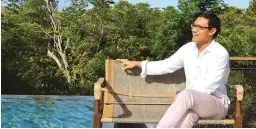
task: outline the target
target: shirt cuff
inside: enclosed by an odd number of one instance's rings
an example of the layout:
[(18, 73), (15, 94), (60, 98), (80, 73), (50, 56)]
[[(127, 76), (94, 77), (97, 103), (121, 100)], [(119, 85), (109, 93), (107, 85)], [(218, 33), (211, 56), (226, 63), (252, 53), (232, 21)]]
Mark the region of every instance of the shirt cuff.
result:
[(141, 77), (144, 78), (147, 76), (147, 66), (148, 60), (143, 61), (141, 62), (141, 66), (142, 72), (140, 74)]

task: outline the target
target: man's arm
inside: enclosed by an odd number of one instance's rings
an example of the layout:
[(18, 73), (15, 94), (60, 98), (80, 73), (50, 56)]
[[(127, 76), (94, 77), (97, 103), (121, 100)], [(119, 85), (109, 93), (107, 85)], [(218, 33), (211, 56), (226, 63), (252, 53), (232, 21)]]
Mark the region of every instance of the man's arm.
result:
[(181, 68), (184, 66), (183, 63), (183, 58), (181, 54), (181, 53), (176, 52), (176, 53), (171, 56), (170, 57), (163, 60), (157, 61), (153, 61), (149, 62), (145, 61), (144, 65), (142, 65), (142, 67), (143, 69), (145, 64), (145, 74), (148, 75), (160, 75), (168, 73), (172, 73)]
[(184, 66), (183, 64), (184, 48), (182, 47), (174, 54), (170, 57), (165, 59), (166, 60), (156, 61), (150, 61), (150, 62), (146, 60), (147, 61), (130, 61), (121, 59), (117, 59), (122, 62), (122, 66), (123, 70), (131, 69), (135, 67), (141, 68), (142, 70), (141, 76), (144, 78), (147, 75), (159, 75), (169, 73), (171, 73), (183, 67)]
[(122, 63), (121, 67), (122, 65), (123, 70), (126, 70), (131, 69), (136, 67), (141, 68), (142, 68), (141, 63), (141, 61), (130, 61), (126, 59), (116, 59)]

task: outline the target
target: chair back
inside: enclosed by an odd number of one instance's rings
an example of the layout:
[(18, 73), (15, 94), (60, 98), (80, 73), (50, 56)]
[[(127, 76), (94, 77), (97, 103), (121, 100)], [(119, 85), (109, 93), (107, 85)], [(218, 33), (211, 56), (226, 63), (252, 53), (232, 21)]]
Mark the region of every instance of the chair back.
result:
[(176, 93), (185, 89), (185, 76), (184, 71), (185, 70), (181, 69), (173, 73), (162, 75), (149, 75), (144, 79), (140, 77), (141, 69), (134, 69), (130, 71), (123, 71), (121, 67), (121, 62), (114, 60), (106, 60), (105, 69), (105, 80), (104, 101), (103, 113), (101, 121), (103, 122), (126, 123), (157, 123), (161, 118), (164, 114), (170, 105), (175, 99)]

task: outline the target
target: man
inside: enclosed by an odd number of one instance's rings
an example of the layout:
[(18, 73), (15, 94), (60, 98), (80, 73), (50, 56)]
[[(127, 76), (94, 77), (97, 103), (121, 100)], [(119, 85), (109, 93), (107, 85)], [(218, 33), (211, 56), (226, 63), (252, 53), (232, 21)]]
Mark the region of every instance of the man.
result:
[(182, 46), (177, 52), (167, 59), (159, 61), (135, 61), (121, 60), (123, 69), (125, 70), (135, 68), (133, 67), (138, 67), (142, 69), (141, 75), (143, 78), (147, 75), (159, 75), (173, 72), (183, 67), (184, 67), (186, 78), (186, 89), (178, 94), (176, 101), (170, 106), (158, 124), (158, 127), (162, 128), (167, 127), (192, 127), (199, 118), (206, 119), (220, 119), (224, 118), (227, 112), (230, 101), (227, 96), (225, 84), (227, 81), (230, 70), (229, 65), (229, 55), (225, 48), (214, 40), (220, 31), (220, 20), (214, 13), (202, 13), (191, 26), (193, 36), (192, 41)]

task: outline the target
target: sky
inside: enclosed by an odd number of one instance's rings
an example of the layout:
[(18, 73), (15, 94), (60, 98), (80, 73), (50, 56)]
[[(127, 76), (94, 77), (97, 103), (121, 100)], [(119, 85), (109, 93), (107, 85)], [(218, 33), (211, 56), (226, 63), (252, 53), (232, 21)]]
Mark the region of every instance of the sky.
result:
[[(148, 4), (152, 7), (155, 7), (164, 8), (168, 6), (173, 6), (177, 7), (178, 3), (178, 0), (126, 0), (130, 3), (134, 4), (143, 2), (146, 3), (144, 2), (150, 3)], [(250, 0), (224, 0), (224, 2), (230, 6), (233, 6), (244, 9), (248, 8)], [(61, 8), (65, 7), (69, 5), (71, 0), (59, 0), (60, 4), (59, 8)], [(120, 0), (115, 0), (113, 1), (117, 2)], [(2, 2), (1, 0), (1, 4), (5, 4)]]
[[(143, 2), (144, 3), (150, 3), (148, 4), (152, 7), (164, 8), (168, 6), (173, 6), (177, 7), (178, 3), (178, 0), (125, 0), (128, 1), (130, 3), (134, 4)], [(224, 0), (224, 2), (230, 6), (234, 6), (238, 8), (244, 9), (248, 8), (250, 0)], [(59, 0), (60, 4), (59, 9), (65, 7), (69, 5), (71, 0)], [(116, 3), (120, 0), (114, 0)], [(92, 8), (91, 4), (90, 6), (89, 4), (89, 8)]]
[[(136, 4), (137, 3), (145, 2), (149, 3), (151, 7), (156, 7), (163, 8), (169, 6), (174, 6), (176, 7), (178, 3), (178, 0), (126, 0), (130, 3)], [(224, 0), (224, 2), (230, 6), (233, 6), (244, 9), (248, 7), (249, 5), (250, 0)], [(116, 2), (120, 0), (114, 0)]]

